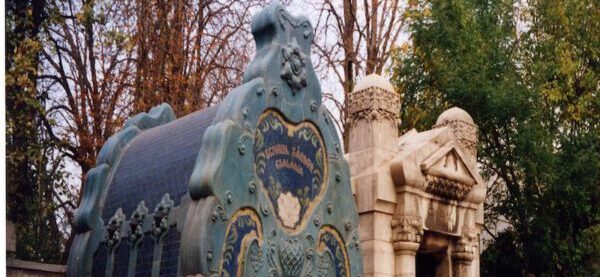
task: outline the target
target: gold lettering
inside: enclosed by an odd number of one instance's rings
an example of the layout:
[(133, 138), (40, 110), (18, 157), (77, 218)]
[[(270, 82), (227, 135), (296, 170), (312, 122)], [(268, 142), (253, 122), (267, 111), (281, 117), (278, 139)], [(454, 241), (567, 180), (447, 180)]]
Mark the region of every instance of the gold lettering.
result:
[(277, 144), (268, 148), (264, 151), (267, 159), (269, 159), (276, 155), (289, 155), (289, 150), (287, 146), (282, 144)]
[(309, 171), (310, 172), (312, 172), (314, 168), (314, 166), (311, 160), (302, 152), (297, 148), (295, 146), (292, 151), (292, 156), (300, 161)]
[(286, 168), (291, 170), (302, 176), (304, 175), (304, 171), (296, 162), (285, 159), (276, 159), (275, 162), (276, 169), (279, 170), (283, 168)]
[[(265, 149), (264, 152), (266, 159), (270, 159), (276, 156), (286, 156), (275, 160), (275, 165), (277, 170), (284, 168), (289, 169), (297, 173), (302, 176), (304, 175), (304, 168), (306, 168), (309, 172), (313, 172), (314, 168), (314, 164), (300, 149), (296, 147), (292, 147), (291, 156), (288, 146), (284, 144), (276, 144)], [(296, 163), (295, 160), (299, 161), (300, 164)]]

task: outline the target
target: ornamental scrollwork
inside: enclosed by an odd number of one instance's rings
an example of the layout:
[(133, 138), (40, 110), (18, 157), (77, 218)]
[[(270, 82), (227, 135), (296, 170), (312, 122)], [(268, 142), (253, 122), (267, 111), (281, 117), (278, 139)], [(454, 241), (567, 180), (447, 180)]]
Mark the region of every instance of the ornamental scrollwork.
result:
[(326, 153), (324, 143), (317, 130), (311, 122), (304, 122), (297, 124), (290, 123), (275, 111), (268, 111), (261, 116), (257, 125), (254, 142), (254, 168), (262, 189), (266, 194), (270, 203), (261, 203), (260, 210), (265, 215), (269, 214), (269, 206), (273, 209), (274, 215), (285, 231), (292, 232), (297, 230), (307, 222), (306, 215), (310, 213), (325, 192), (327, 184), (323, 178), (327, 173)]
[(338, 276), (345, 277), (350, 275), (349, 268), (349, 260), (346, 248), (341, 236), (337, 231), (330, 226), (324, 226), (321, 230), (319, 235), (317, 251), (321, 254), (319, 254), (318, 268), (320, 276)]
[(285, 80), (292, 90), (293, 93), (295, 93), (303, 88), (307, 86), (307, 79), (306, 62), (307, 58), (300, 47), (294, 38), (288, 46), (282, 46), (282, 62), (281, 77)]
[(350, 270), (349, 259), (345, 244), (340, 234), (331, 225), (326, 225), (321, 228), (318, 239), (315, 241), (311, 235), (306, 236), (306, 240), (297, 237), (289, 237), (284, 235), (280, 238), (273, 235), (266, 238), (262, 235), (262, 224), (257, 212), (248, 208), (242, 208), (233, 215), (228, 225), (221, 256), (220, 276), (271, 276), (278, 277), (321, 276), (350, 276)]
[(318, 255), (318, 261), (317, 270), (319, 275), (317, 276), (335, 276), (335, 273), (333, 267), (333, 259), (331, 254), (328, 250)]

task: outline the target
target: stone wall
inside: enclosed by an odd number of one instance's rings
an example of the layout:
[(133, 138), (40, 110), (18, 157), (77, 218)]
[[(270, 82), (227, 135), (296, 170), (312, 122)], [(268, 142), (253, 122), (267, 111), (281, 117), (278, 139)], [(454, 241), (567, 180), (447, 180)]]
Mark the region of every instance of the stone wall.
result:
[(9, 258), (7, 258), (7, 276), (12, 277), (46, 277), (65, 276), (66, 269), (66, 265), (60, 265), (39, 263)]
[[(66, 270), (66, 265), (47, 264), (21, 260), (7, 257), (6, 265), (7, 269), (7, 276), (12, 277), (44, 277), (65, 276)], [(7, 220), (6, 227), (6, 241), (7, 249), (6, 247), (7, 254), (15, 252), (17, 244), (15, 228), (14, 224)]]

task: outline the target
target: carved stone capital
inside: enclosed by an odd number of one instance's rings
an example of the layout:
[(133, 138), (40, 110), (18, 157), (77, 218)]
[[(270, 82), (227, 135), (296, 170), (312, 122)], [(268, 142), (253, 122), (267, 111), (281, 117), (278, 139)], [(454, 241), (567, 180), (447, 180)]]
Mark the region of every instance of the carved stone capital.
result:
[(454, 245), (454, 248), (452, 252), (452, 256), (455, 260), (468, 262), (472, 261), (475, 257), (477, 253), (478, 249), (478, 230), (474, 227), (470, 227), (464, 226), (462, 235), (459, 239)]
[(398, 251), (407, 250), (412, 251), (416, 251), (421, 240), (423, 234), (423, 230), (420, 216), (398, 215), (392, 218), (391, 226), (392, 228), (392, 238), (394, 250)]
[(392, 122), (396, 126), (399, 122), (400, 100), (400, 95), (392, 91), (391, 91), (374, 86), (372, 87), (368, 87), (362, 90), (353, 91), (349, 96), (349, 111), (350, 117), (349, 119), (351, 127), (360, 120), (365, 120), (369, 121), (386, 119)]

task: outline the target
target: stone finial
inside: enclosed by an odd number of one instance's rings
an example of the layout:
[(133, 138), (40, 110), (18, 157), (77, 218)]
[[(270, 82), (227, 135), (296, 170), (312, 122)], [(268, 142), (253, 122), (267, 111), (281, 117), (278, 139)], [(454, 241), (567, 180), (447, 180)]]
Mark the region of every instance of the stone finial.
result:
[(475, 164), (477, 155), (477, 145), (478, 141), (477, 134), (477, 126), (471, 116), (465, 111), (457, 107), (453, 107), (443, 112), (438, 118), (433, 128), (439, 128), (448, 126), (452, 129), (454, 134), (462, 146), (469, 156), (471, 164)]
[(385, 119), (390, 120), (396, 127), (400, 122), (399, 118), (400, 104), (400, 95), (396, 93), (391, 83), (381, 76), (376, 74), (370, 74), (358, 82), (349, 97), (350, 126), (352, 126), (360, 119), (372, 120)]

